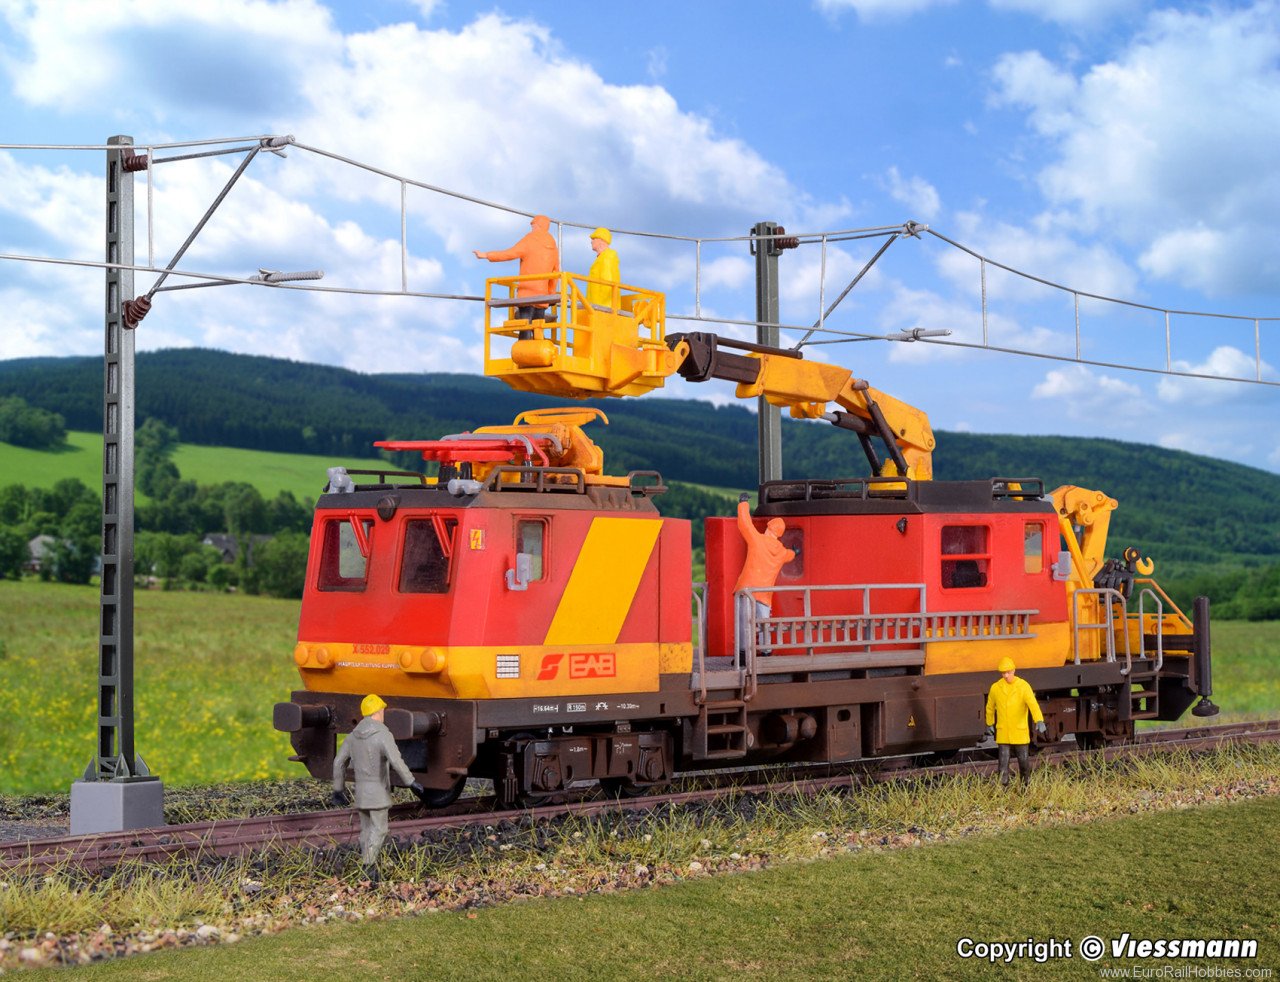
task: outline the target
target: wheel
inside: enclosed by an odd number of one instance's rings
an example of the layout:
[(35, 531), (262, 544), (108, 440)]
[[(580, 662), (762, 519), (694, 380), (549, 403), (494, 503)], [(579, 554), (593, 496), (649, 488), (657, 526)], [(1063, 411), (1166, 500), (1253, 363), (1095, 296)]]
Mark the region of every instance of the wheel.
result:
[(464, 774), (456, 780), (450, 787), (443, 789), (426, 789), (421, 801), (425, 808), (442, 808), (452, 804), (458, 799), (466, 784), (467, 778)]

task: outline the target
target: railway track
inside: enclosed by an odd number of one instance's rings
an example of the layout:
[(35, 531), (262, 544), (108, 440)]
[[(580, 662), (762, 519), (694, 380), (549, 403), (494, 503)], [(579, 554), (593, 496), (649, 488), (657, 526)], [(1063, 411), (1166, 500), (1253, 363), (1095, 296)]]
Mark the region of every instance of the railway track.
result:
[[(0, 868), (31, 875), (66, 866), (95, 871), (128, 863), (161, 862), (178, 856), (197, 859), (227, 857), (256, 849), (327, 848), (358, 839), (359, 815), (352, 809), (210, 821), (115, 833), (30, 839), (0, 844)], [(618, 799), (591, 792), (579, 798), (517, 810), (495, 810), (493, 797), (473, 797), (423, 817), (417, 804), (399, 804), (391, 810), (390, 837), (407, 841), (440, 829), (456, 829), (523, 818), (550, 819), (570, 814), (591, 815), (713, 800), (731, 788), (740, 794), (760, 794), (785, 790), (806, 793), (947, 774), (979, 774), (995, 771), (996, 761), (981, 750), (964, 751), (953, 761), (921, 765), (919, 757), (897, 757), (833, 767), (777, 768), (703, 774), (708, 786), (692, 790)], [(1043, 746), (1035, 758), (1037, 768), (1081, 759), (1082, 754), (1098, 754), (1108, 759), (1175, 750), (1206, 750), (1234, 741), (1259, 744), (1280, 741), (1280, 720), (1143, 731), (1134, 742), (1083, 751), (1073, 743)]]

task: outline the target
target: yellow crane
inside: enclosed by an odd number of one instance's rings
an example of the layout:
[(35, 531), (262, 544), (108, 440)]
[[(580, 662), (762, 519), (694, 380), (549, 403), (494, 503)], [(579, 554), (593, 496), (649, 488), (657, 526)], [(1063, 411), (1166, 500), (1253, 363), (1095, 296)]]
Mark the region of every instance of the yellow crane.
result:
[[(640, 395), (660, 387), (676, 373), (689, 381), (724, 380), (737, 383), (738, 398), (762, 397), (800, 419), (822, 419), (858, 434), (874, 475), (930, 480), (935, 439), (926, 413), (873, 387), (847, 369), (831, 364), (805, 360), (800, 352), (729, 339), (709, 333), (665, 334), (665, 296), (658, 292), (612, 283), (610, 304), (588, 303), (587, 288), (595, 282), (579, 274), (564, 272), (553, 278), (559, 292), (533, 298), (515, 296), (521, 277), (493, 278), (486, 284), (485, 373), (518, 390), (574, 399)], [(548, 305), (535, 320), (494, 316), (535, 302)], [(871, 440), (881, 438), (889, 457), (883, 461)]]

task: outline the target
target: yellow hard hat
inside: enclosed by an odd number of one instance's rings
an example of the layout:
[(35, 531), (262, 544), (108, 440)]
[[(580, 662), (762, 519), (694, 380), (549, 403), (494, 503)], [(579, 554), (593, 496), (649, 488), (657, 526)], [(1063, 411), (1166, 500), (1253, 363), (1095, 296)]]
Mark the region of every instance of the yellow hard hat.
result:
[(362, 716), (369, 716), (386, 707), (387, 703), (379, 696), (375, 694), (369, 694), (362, 700), (360, 708)]
[(598, 227), (591, 234), (592, 239), (598, 238), (604, 240), (607, 244), (611, 244), (611, 232), (606, 228), (602, 227)]
[(1016, 671), (1016, 667), (1015, 664), (1011, 658), (1005, 657), (998, 664), (997, 669), (1001, 674), (1012, 671)]

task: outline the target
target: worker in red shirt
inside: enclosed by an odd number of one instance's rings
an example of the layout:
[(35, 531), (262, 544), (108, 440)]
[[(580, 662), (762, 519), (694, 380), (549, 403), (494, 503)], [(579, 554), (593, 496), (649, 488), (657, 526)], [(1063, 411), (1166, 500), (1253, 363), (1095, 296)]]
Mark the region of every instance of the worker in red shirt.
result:
[[(509, 249), (496, 251), (474, 251), (475, 257), (493, 262), (519, 260), (519, 275), (545, 274), (550, 275), (560, 273), (559, 256), (555, 238), (548, 232), (550, 221), (546, 215), (535, 215), (531, 221), (531, 231)], [(533, 279), (520, 281), (516, 286), (516, 298), (525, 297), (544, 296), (558, 292), (559, 286), (555, 279)], [(534, 317), (543, 318), (548, 304), (538, 303), (515, 307), (515, 318), (533, 321)]]
[[(737, 526), (746, 544), (746, 559), (734, 588), (737, 613), (737, 633), (739, 654), (745, 652), (750, 631), (752, 603), (757, 621), (769, 617), (773, 600), (772, 592), (739, 595), (738, 591), (751, 588), (768, 588), (773, 586), (783, 566), (795, 559), (796, 552), (782, 545), (780, 539), (786, 528), (784, 521), (776, 517), (769, 520), (763, 533), (756, 529), (751, 519), (749, 505), (749, 495), (742, 493), (740, 497), (737, 514)], [(763, 638), (757, 634), (757, 646)]]

